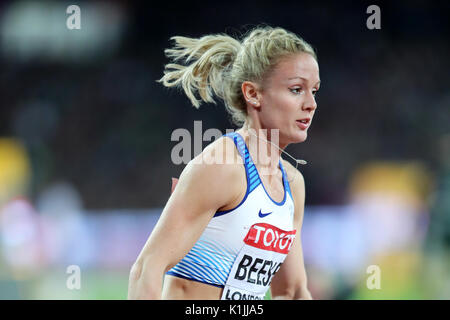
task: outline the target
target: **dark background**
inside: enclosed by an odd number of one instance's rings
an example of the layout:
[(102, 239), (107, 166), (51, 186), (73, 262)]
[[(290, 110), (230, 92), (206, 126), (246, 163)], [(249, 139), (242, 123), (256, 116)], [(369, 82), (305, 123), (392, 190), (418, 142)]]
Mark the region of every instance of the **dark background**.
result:
[[(99, 50), (93, 58), (83, 61), (54, 61), (37, 56), (23, 62), (4, 56), (0, 63), (0, 135), (20, 137), (26, 145), (32, 160), (33, 182), (30, 192), (31, 198), (48, 184), (58, 180), (70, 180), (80, 192), (87, 208), (126, 207), (152, 207), (165, 205), (170, 189), (170, 177), (179, 175), (184, 166), (171, 164), (170, 150), (177, 143), (170, 141), (171, 132), (177, 128), (185, 128), (193, 132), (193, 120), (203, 120), (203, 129), (217, 128), (224, 132), (226, 128), (234, 128), (222, 104), (201, 106), (197, 111), (180, 91), (166, 89), (154, 81), (161, 77), (166, 60), (163, 50), (171, 45), (169, 38), (176, 35), (196, 37), (212, 33), (226, 33), (236, 36), (261, 23), (282, 27), (300, 35), (317, 49), (321, 73), (322, 86), (318, 98), (318, 109), (307, 140), (303, 144), (288, 146), (287, 151), (309, 163), (300, 168), (307, 182), (307, 204), (338, 204), (344, 202), (347, 191), (346, 181), (354, 166), (371, 159), (421, 159), (433, 170), (438, 170), (439, 162), (436, 142), (438, 137), (449, 130), (450, 117), (449, 72), (449, 1), (404, 1), (372, 2), (338, 1), (334, 2), (298, 1), (231, 2), (227, 1), (195, 2), (142, 2), (110, 1), (105, 4), (117, 6), (126, 18), (119, 44), (114, 52)], [(367, 6), (376, 3), (381, 7), (381, 30), (369, 30), (366, 26)], [(65, 32), (84, 32), (88, 26), (82, 17), (82, 29)]]

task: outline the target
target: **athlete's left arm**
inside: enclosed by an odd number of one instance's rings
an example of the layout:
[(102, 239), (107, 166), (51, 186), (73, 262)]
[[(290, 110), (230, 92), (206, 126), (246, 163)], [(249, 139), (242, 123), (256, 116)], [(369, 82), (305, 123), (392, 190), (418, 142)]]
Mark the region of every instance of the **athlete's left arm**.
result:
[(304, 264), (301, 237), (301, 230), (303, 221), (305, 197), (305, 186), (303, 176), (301, 173), (288, 163), (285, 166), (288, 176), (296, 175), (294, 180), (290, 183), (291, 192), (294, 199), (294, 225), (297, 230), (295, 239), (291, 249), (280, 269), (273, 278), (271, 285), (271, 289), (272, 299), (313, 299), (307, 287), (307, 277)]

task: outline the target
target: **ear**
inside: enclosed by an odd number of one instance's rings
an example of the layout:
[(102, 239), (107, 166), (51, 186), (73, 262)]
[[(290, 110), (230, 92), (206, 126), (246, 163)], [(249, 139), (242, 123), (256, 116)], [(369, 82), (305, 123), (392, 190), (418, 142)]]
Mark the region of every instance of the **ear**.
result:
[(260, 107), (260, 87), (257, 83), (249, 81), (244, 81), (241, 86), (242, 91), (244, 99), (245, 99), (248, 105), (255, 107)]

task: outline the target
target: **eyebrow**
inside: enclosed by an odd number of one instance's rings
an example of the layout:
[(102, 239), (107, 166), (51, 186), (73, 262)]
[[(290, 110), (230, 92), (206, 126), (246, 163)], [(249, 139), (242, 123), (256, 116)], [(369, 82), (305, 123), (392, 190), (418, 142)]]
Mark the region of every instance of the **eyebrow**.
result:
[[(307, 79), (306, 78), (297, 76), (298, 77), (294, 77), (288, 78), (288, 80), (297, 79), (301, 79), (307, 81), (309, 80)], [(321, 83), (320, 79), (316, 84), (316, 85)]]

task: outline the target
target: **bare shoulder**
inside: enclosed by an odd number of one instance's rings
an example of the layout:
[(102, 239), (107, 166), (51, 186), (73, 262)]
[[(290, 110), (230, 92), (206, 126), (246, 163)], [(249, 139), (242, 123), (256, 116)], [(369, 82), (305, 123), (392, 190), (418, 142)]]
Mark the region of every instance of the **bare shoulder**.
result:
[(242, 172), (241, 168), (242, 166), (242, 159), (240, 156), (232, 139), (222, 137), (217, 139), (211, 143), (196, 157), (191, 162), (194, 164), (199, 164), (201, 169), (213, 171), (221, 175), (231, 175), (232, 178)]
[(242, 185), (245, 181), (245, 170), (242, 164), (242, 160), (232, 140), (225, 137), (221, 137), (210, 144), (198, 155), (188, 163), (180, 175), (176, 190), (178, 194), (186, 193), (192, 201), (200, 201), (205, 204), (211, 201), (210, 206), (222, 207), (234, 201), (242, 192)]
[(242, 164), (242, 159), (239, 154), (233, 140), (224, 136), (222, 136), (211, 143), (203, 150), (202, 155), (204, 159), (209, 160), (213, 158), (215, 163), (220, 164), (231, 164), (230, 168), (235, 168), (239, 167), (239, 164)]

